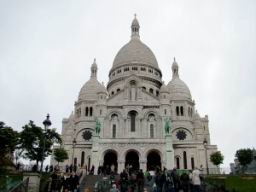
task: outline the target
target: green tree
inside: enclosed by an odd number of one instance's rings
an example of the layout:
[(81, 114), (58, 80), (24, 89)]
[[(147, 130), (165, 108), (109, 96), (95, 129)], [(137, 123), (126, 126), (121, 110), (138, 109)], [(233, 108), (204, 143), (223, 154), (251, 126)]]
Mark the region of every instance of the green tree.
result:
[(24, 126), (22, 132), (20, 133), (21, 147), (24, 151), (24, 157), (28, 159), (36, 161), (36, 165), (38, 166), (38, 163), (43, 161), (46, 157), (52, 154), (52, 146), (56, 143), (61, 143), (61, 138), (59, 134), (57, 133), (55, 129), (46, 129), (45, 131), (40, 127), (35, 125), (33, 121), (29, 121), (29, 123)]
[(11, 127), (5, 125), (5, 123), (0, 121), (0, 158), (2, 158), (6, 156), (8, 154), (12, 154), (16, 148), (19, 143), (19, 134), (16, 130), (15, 132)]
[(222, 152), (219, 151), (215, 152), (210, 155), (210, 159), (212, 163), (218, 167), (219, 167), (220, 164), (223, 164), (224, 156), (220, 153)]
[(68, 159), (68, 155), (67, 151), (63, 148), (62, 147), (60, 148), (55, 148), (54, 151), (53, 155), (54, 153), (54, 158), (58, 163), (59, 166), (59, 162), (64, 162), (64, 160)]
[(242, 172), (244, 172), (245, 168), (246, 170), (247, 165), (251, 163), (253, 159), (253, 150), (252, 150), (248, 148), (246, 149), (240, 149), (236, 151), (236, 155), (235, 155), (237, 158), (239, 162), (242, 167)]

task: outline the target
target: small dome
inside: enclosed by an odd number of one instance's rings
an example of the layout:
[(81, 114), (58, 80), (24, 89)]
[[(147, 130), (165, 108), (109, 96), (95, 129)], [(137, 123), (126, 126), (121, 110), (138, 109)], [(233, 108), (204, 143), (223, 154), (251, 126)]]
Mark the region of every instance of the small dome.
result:
[(105, 87), (99, 82), (98, 81), (97, 79), (93, 78), (92, 78), (84, 84), (80, 91), (79, 95), (78, 100), (97, 100), (97, 93), (101, 92), (105, 92), (105, 93), (107, 92)]
[(179, 77), (176, 77), (174, 78), (169, 82), (167, 86), (170, 92), (170, 94), (171, 98), (176, 99), (187, 99), (191, 100), (191, 95), (190, 91), (188, 87)]
[(122, 65), (136, 63), (149, 65), (158, 69), (158, 64), (156, 59), (153, 53), (148, 46), (141, 42), (140, 39), (134, 39), (136, 38), (132, 39), (131, 38), (130, 42), (125, 45), (120, 49), (115, 58), (113, 63), (113, 67), (111, 68), (114, 68)]
[(163, 84), (160, 89), (160, 93), (170, 93), (168, 87), (164, 84)]

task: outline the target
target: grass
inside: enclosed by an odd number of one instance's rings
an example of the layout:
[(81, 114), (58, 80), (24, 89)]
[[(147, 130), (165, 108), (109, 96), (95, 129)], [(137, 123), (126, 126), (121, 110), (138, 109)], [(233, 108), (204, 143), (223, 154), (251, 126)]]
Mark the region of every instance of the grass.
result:
[(230, 192), (256, 192), (256, 176), (233, 176), (229, 175), (227, 176), (210, 176), (206, 178), (206, 182), (210, 187), (210, 189), (216, 188), (218, 189), (222, 187), (225, 187), (226, 190)]

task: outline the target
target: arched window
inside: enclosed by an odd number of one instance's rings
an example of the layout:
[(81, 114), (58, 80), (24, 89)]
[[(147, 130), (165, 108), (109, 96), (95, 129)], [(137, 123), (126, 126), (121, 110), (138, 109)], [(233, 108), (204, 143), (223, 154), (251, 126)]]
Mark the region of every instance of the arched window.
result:
[(94, 115), (93, 114), (93, 109), (94, 108), (90, 107), (90, 116)]
[(164, 115), (168, 114), (167, 113), (167, 109), (164, 109)]
[(146, 87), (142, 87), (142, 90), (146, 91)]
[(86, 152), (82, 151), (81, 156), (81, 166), (85, 165), (84, 164), (85, 153)]
[(77, 157), (75, 157), (74, 160), (74, 165), (77, 165)]
[(102, 115), (102, 110), (100, 110), (100, 115)]
[(129, 112), (130, 120), (130, 124), (131, 132), (135, 132), (136, 128), (136, 118), (137, 112), (135, 111), (131, 111)]
[(154, 138), (154, 125), (152, 124), (150, 124), (150, 138)]
[(183, 106), (180, 107), (180, 113), (182, 117), (184, 113), (183, 112)]
[(191, 168), (194, 169), (195, 168), (194, 161), (194, 157), (191, 157)]
[(112, 90), (111, 95), (114, 95), (114, 91), (113, 92)]
[(185, 170), (186, 168), (187, 170), (187, 155), (185, 150), (183, 153), (183, 162), (184, 166), (183, 164)]
[(116, 138), (116, 124), (113, 124), (112, 129), (112, 138)]
[(180, 169), (180, 158), (178, 157), (176, 157), (176, 168), (179, 169)]
[(153, 93), (153, 89), (151, 88), (150, 87), (149, 91), (152, 95)]
[(156, 91), (156, 95), (158, 98), (159, 94), (159, 91)]
[(89, 112), (88, 106), (87, 108), (86, 106), (85, 115), (86, 116), (88, 116)]
[(179, 116), (180, 115), (179, 112), (179, 108), (180, 107), (176, 106), (176, 115)]
[(120, 88), (118, 88), (117, 91), (118, 93), (120, 90)]

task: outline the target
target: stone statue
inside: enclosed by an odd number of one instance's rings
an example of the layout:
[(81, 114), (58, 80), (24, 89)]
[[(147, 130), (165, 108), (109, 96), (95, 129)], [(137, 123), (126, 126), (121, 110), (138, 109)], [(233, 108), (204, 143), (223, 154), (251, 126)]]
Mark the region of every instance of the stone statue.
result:
[(99, 135), (101, 130), (101, 124), (99, 120), (98, 119), (97, 117), (96, 119), (96, 128), (95, 126), (96, 135)]
[(172, 126), (171, 127), (171, 122), (169, 118), (166, 118), (165, 121), (165, 133), (168, 134), (170, 133)]

